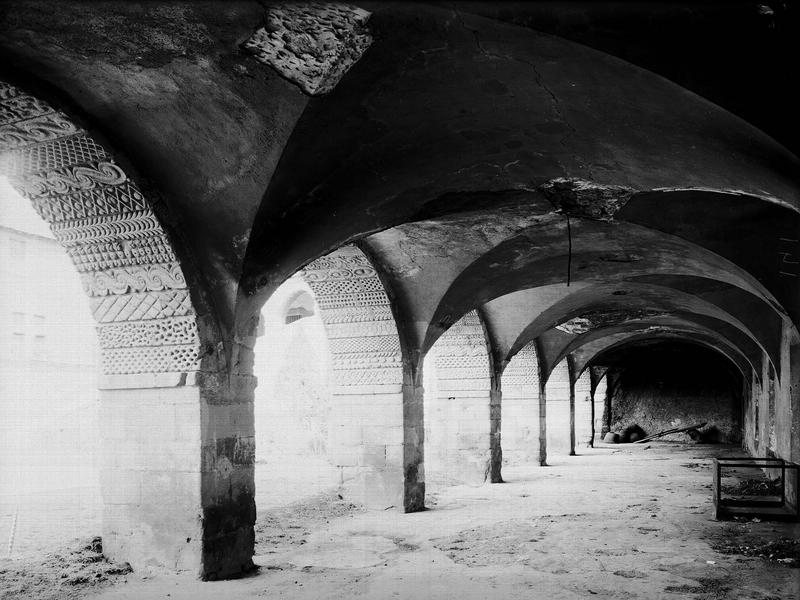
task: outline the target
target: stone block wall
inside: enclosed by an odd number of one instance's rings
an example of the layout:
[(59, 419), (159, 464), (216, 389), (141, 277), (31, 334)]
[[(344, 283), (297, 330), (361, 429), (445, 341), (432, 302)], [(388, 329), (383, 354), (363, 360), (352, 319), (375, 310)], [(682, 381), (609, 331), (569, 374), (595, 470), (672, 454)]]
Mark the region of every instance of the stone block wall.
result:
[(122, 561), (134, 557), (137, 569), (163, 566), (173, 570), (201, 571), (203, 532), (202, 523), (200, 434), (201, 430), (200, 389), (195, 386), (104, 390), (100, 410), (100, 424), (105, 447), (115, 449), (107, 453), (100, 475), (105, 514), (103, 536), (104, 550)]
[(502, 374), (502, 440), (504, 464), (511, 466), (538, 462), (539, 416), (538, 402), (539, 390), (538, 365), (534, 343), (529, 343), (512, 358)]
[(490, 475), (490, 415), (491, 387), (490, 364), (484, 331), (477, 311), (472, 311), (448, 329), (434, 345), (425, 360), (426, 470), (428, 482), (440, 485), (465, 482), (482, 484)]
[(567, 361), (563, 360), (553, 370), (546, 384), (547, 416), (547, 441), (548, 455), (568, 455), (570, 451), (570, 413), (569, 400), (570, 392), (569, 373)]
[(404, 407), (408, 400), (404, 385), (403, 354), (389, 299), (377, 274), (366, 256), (356, 246), (345, 246), (307, 265), (300, 274), (313, 291), (328, 336), (332, 360), (332, 421), (330, 425), (330, 457), (341, 474), (341, 481), (353, 499), (374, 508), (401, 507), (406, 505), (406, 475), (421, 485), (424, 475), (421, 468), (407, 471), (407, 460), (421, 464), (421, 434), (418, 440), (408, 441), (404, 423)]

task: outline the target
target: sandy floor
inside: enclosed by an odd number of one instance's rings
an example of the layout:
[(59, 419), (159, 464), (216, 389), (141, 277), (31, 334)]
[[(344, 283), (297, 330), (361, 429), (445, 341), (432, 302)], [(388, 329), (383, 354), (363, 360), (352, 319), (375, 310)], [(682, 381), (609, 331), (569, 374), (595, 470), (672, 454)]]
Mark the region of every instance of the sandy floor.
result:
[(792, 568), (793, 561), (760, 558), (753, 550), (776, 538), (800, 538), (800, 526), (761, 522), (718, 522), (712, 519), (710, 456), (740, 454), (737, 448), (656, 443), (582, 450), (582, 456), (555, 458), (551, 467), (506, 469), (507, 484), (449, 488), (430, 500), (431, 510), (415, 514), (363, 511), (328, 497), (329, 512), (293, 516), (294, 509), (262, 513), (257, 575), (236, 581), (204, 583), (182, 576), (129, 574), (111, 587), (85, 590), (87, 598), (120, 599), (164, 598), (194, 600), (226, 598), (367, 599), (562, 599), (595, 598), (634, 599), (800, 599), (800, 568)]

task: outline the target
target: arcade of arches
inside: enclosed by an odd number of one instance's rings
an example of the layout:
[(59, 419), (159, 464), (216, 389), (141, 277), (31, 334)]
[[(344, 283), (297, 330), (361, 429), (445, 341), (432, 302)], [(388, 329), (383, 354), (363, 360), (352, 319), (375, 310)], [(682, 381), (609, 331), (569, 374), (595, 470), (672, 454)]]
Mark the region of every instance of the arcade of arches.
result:
[(762, 14), (749, 5), (652, 8), (654, 17), (622, 5), (451, 3), (47, 3), (25, 0), (0, 7), (0, 173), (28, 199), (72, 260), (91, 303), (102, 355), (100, 391), (104, 552), (137, 568), (189, 571), (205, 579), (232, 578), (253, 568), (256, 442), (270, 445), (270, 435), (255, 427), (255, 395), (287, 393), (280, 383), (259, 388), (253, 365), (302, 327), (307, 350), (297, 353), (326, 419), (324, 432), (309, 420), (307, 442), (328, 453), (331, 478), (348, 498), (369, 508), (411, 513), (426, 509), (426, 494), (455, 482), (502, 483), (505, 467), (546, 463), (552, 453), (566, 455), (636, 423), (647, 433), (707, 421), (707, 441), (741, 445), (752, 455), (800, 461), (800, 170), (796, 116), (782, 74), (741, 59), (740, 82), (709, 57), (693, 62), (681, 51), (665, 59), (666, 36), (644, 35), (655, 20), (691, 46), (703, 24), (722, 18), (734, 36), (712, 40), (732, 52), (742, 31), (758, 38), (766, 50), (785, 51), (797, 17), (789, 8)]

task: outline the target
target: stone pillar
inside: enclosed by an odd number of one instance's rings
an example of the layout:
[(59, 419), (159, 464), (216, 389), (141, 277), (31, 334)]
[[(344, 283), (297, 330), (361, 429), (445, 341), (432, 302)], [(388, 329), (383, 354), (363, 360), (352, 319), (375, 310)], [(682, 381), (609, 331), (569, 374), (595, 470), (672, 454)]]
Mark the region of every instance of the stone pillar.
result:
[(743, 423), (743, 446), (752, 456), (758, 456), (760, 401), (763, 382), (760, 378), (764, 369), (760, 369), (758, 373), (753, 368), (750, 379), (750, 385), (745, 387)]
[(575, 383), (576, 377), (574, 360), (570, 354), (566, 357), (568, 381), (569, 383), (569, 456), (575, 456), (576, 438), (576, 405), (575, 407), (576, 394)]
[(546, 382), (540, 375), (539, 382), (538, 409), (539, 409), (539, 462), (540, 466), (547, 466), (547, 415), (546, 392)]
[(445, 483), (481, 483), (490, 476), (492, 427), (490, 405), (500, 397), (491, 393), (490, 363), (483, 326), (476, 311), (472, 311), (449, 328), (436, 342), (426, 358), (426, 370), (433, 364), (434, 381), (426, 404), (431, 410), (426, 416), (430, 438), (426, 450), (429, 482), (434, 473)]
[(256, 516), (254, 475), (255, 455), (255, 438), (253, 401), (256, 382), (254, 377), (240, 374), (218, 373), (200, 373), (197, 378), (200, 393), (201, 441), (202, 458), (201, 463), (202, 484), (201, 491), (203, 511), (203, 548), (204, 576), (209, 579), (235, 576), (253, 568), (252, 557), (254, 549), (254, 527)]
[(506, 465), (527, 464), (538, 460), (539, 418), (539, 404), (538, 365), (535, 346), (533, 341), (524, 347), (511, 359), (502, 373), (501, 378), (503, 401), (503, 456)]
[[(786, 434), (788, 438), (789, 454), (784, 457), (795, 463), (800, 462), (800, 342), (793, 342), (787, 339), (788, 349), (788, 370), (786, 377), (788, 381), (789, 410), (791, 424)], [(800, 503), (800, 490), (796, 489), (793, 482), (787, 486), (787, 498), (795, 507)]]
[(381, 281), (367, 257), (356, 246), (345, 246), (307, 265), (301, 274), (313, 291), (330, 342), (333, 370), (332, 419), (330, 430), (331, 459), (341, 472), (341, 482), (350, 498), (372, 508), (405, 507), (407, 511), (421, 508), (419, 497), (424, 495), (422, 456), (421, 413), (416, 385), (411, 374), (405, 372), (402, 348), (389, 300)]
[(157, 376), (147, 375), (107, 376), (103, 378), (101, 396), (102, 455), (101, 486), (104, 502), (103, 544), (105, 554), (111, 558), (130, 562), (138, 570), (161, 566), (176, 571), (189, 570), (209, 579), (235, 576), (252, 569), (255, 513), (253, 474), (254, 460), (254, 439), (252, 406), (253, 378), (195, 372), (190, 374)]
[(589, 443), (589, 447), (592, 448), (594, 447), (595, 437), (595, 422), (596, 418), (595, 401), (595, 389), (593, 385), (590, 395), (590, 415), (591, 431)]
[(502, 462), (503, 462), (501, 433), (502, 425), (502, 392), (498, 378), (493, 378), (490, 393), (490, 464), (489, 475), (491, 483), (502, 483)]
[(796, 463), (800, 463), (800, 343), (791, 343), (789, 350), (789, 392), (791, 407), (791, 421), (792, 423), (790, 433), (790, 459)]
[(614, 370), (608, 370), (606, 374), (606, 388), (603, 400), (603, 424), (601, 432), (603, 436), (611, 431), (611, 425), (613, 417), (612, 408), (613, 410), (612, 399), (617, 383), (620, 374)]
[(576, 448), (585, 444), (588, 447), (592, 447), (593, 426), (593, 401), (591, 395), (591, 386), (589, 369), (587, 369), (574, 381), (575, 407), (575, 438)]
[(759, 403), (759, 447), (758, 451), (760, 456), (766, 456), (770, 445), (771, 412), (774, 405), (775, 381), (775, 371), (768, 356), (765, 352), (762, 359), (763, 369), (762, 389), (761, 390), (762, 394)]
[(590, 410), (591, 428), (589, 442), (589, 447), (593, 448), (595, 442), (597, 413), (595, 404), (596, 400), (596, 394), (599, 383), (599, 374), (593, 366), (586, 370), (588, 371), (590, 379), (589, 387), (590, 397)]
[(594, 412), (593, 431), (594, 439), (602, 441), (604, 433), (605, 422), (604, 417), (606, 394), (608, 386), (608, 380), (605, 369), (599, 370), (592, 366), (592, 371), (594, 379), (591, 388), (593, 396), (592, 409)]
[(570, 377), (569, 384), (569, 456), (575, 456), (576, 437), (575, 424), (575, 383), (571, 375)]
[[(781, 359), (780, 370), (781, 374), (780, 379), (777, 383), (777, 391), (775, 399), (775, 405), (773, 429), (775, 437), (775, 449), (776, 455), (787, 460), (791, 460), (792, 453), (793, 421), (793, 400), (792, 395), (793, 391), (792, 378), (798, 375), (792, 373), (792, 336), (791, 323), (786, 319), (783, 324), (780, 355)], [(795, 388), (794, 393), (798, 393)]]
[(414, 512), (424, 510), (424, 503), (426, 487), (425, 480), (425, 432), (424, 409), (424, 390), (422, 386), (411, 373), (407, 366), (404, 370), (403, 401), (403, 464), (404, 494), (403, 503), (405, 512)]
[(153, 567), (163, 567), (177, 571), (187, 570), (202, 575), (203, 511), (201, 494), (202, 474), (200, 390), (193, 380), (189, 385), (179, 378), (171, 382), (158, 382), (165, 387), (154, 387), (152, 381), (130, 377), (124, 382), (109, 378), (102, 384), (100, 408), (101, 443), (101, 465), (100, 480), (104, 506), (102, 539), (104, 552), (111, 560), (128, 561), (137, 572)]
[[(780, 378), (776, 386), (774, 419), (772, 425), (775, 438), (775, 455), (791, 462), (797, 462), (798, 454), (796, 450), (800, 445), (798, 424), (800, 408), (800, 341), (790, 321), (786, 319), (783, 324), (780, 355)], [(792, 505), (797, 506), (798, 500), (798, 491), (794, 484), (794, 479), (791, 475), (787, 477), (786, 495), (788, 500)]]

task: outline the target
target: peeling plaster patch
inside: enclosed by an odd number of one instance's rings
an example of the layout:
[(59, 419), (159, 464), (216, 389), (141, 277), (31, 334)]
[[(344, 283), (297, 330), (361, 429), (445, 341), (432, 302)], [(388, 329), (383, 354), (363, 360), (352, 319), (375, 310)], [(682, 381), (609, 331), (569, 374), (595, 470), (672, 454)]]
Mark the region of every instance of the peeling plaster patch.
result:
[(661, 311), (642, 309), (623, 309), (619, 310), (612, 310), (592, 311), (587, 313), (583, 316), (574, 318), (557, 325), (555, 328), (565, 333), (576, 335), (580, 335), (597, 328), (613, 326), (627, 321), (664, 316), (668, 314)]
[(372, 38), (365, 26), (371, 13), (357, 7), (340, 3), (289, 3), (269, 6), (266, 26), (260, 29), (244, 44), (244, 48), (253, 54), (257, 60), (274, 68), (282, 75), (299, 86), (310, 95), (319, 95), (331, 91), (345, 74), (372, 43)]
[(539, 189), (556, 209), (567, 215), (600, 220), (611, 220), (616, 213), (625, 206), (636, 190), (622, 186), (603, 185), (588, 181), (575, 178), (556, 178), (542, 185)]
[(592, 329), (593, 325), (588, 319), (580, 317), (576, 317), (556, 326), (556, 329), (568, 334), (579, 335), (586, 333)]

